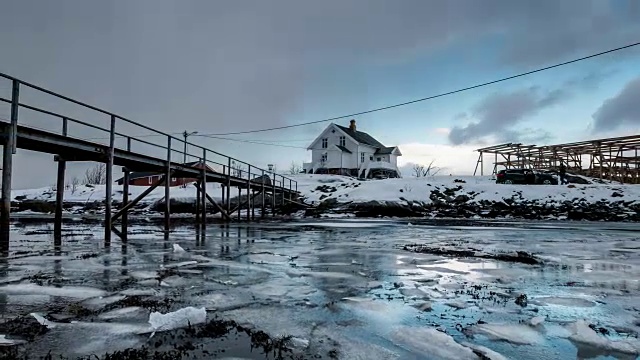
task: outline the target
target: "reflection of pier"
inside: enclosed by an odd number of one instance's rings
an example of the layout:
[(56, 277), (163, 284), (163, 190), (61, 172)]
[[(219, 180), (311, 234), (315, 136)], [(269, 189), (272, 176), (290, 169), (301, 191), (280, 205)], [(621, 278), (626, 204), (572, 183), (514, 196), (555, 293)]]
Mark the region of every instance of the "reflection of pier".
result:
[[(264, 217), (267, 212), (267, 201), (273, 216), (278, 204), (282, 206), (294, 201), (298, 194), (296, 181), (186, 141), (94, 106), (89, 105), (43, 88), (0, 73), (0, 81), (10, 82), (12, 91), (9, 99), (0, 97), (0, 104), (9, 105), (11, 114), (10, 120), (0, 120), (0, 142), (3, 146), (2, 202), (0, 224), (0, 247), (6, 250), (9, 245), (9, 224), (10, 220), (13, 156), (18, 148), (55, 155), (58, 167), (55, 220), (56, 240), (60, 240), (66, 162), (74, 161), (106, 163), (105, 242), (109, 243), (115, 222), (121, 220), (121, 230), (115, 233), (126, 237), (129, 210), (156, 188), (164, 185), (165, 193), (164, 227), (167, 232), (170, 227), (170, 178), (196, 178), (197, 195), (195, 215), (196, 221), (204, 227), (206, 223), (208, 203), (227, 221), (231, 221), (234, 212), (241, 218), (241, 210), (246, 210), (246, 220), (255, 219), (255, 206), (261, 207), (260, 216)], [(88, 114), (93, 118), (101, 117), (106, 124), (101, 125), (60, 113), (48, 102), (46, 107), (37, 107), (20, 100), (20, 92), (26, 90), (30, 98), (49, 98)], [(160, 175), (158, 180), (132, 201), (129, 197), (130, 173), (134, 171), (147, 172)], [(123, 166), (123, 201), (118, 211), (113, 211), (113, 165)], [(78, 128), (94, 130), (109, 139), (107, 144), (71, 136), (70, 131)], [(46, 117), (48, 126), (53, 122), (61, 131), (42, 130), (25, 122), (32, 119)], [(217, 202), (207, 191), (206, 183), (222, 183), (221, 203)], [(130, 134), (147, 130), (160, 141), (150, 141)], [(175, 161), (176, 155), (180, 158), (195, 158), (200, 166)], [(238, 204), (231, 206), (231, 188), (238, 188)], [(188, 152), (187, 148), (194, 149), (195, 153)], [(78, 127), (70, 130), (70, 124)], [(258, 195), (262, 199), (256, 204)], [(118, 145), (117, 140), (125, 140)]]

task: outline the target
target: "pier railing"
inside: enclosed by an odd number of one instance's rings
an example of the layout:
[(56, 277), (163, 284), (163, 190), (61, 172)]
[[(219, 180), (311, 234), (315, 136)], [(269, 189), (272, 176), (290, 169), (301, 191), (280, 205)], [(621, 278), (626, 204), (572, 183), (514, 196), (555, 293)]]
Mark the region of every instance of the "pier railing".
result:
[[(262, 183), (291, 191), (297, 191), (298, 184), (294, 179), (257, 166), (188, 141), (184, 138), (157, 130), (151, 126), (134, 121), (128, 118), (74, 99), (5, 74), (0, 73), (0, 105), (4, 104), (11, 111), (10, 119), (3, 119), (11, 122), (13, 128), (9, 135), (13, 139), (9, 143), (15, 152), (17, 128), (18, 124), (42, 130), (59, 133), (63, 136), (100, 143), (107, 141), (105, 145), (113, 153), (115, 149), (146, 155), (176, 163), (191, 162), (205, 163), (210, 169), (223, 175), (244, 179), (253, 183)], [(18, 112), (30, 112), (38, 120), (27, 123), (18, 120)], [(57, 110), (62, 106), (75, 108), (73, 112), (69, 109)], [(35, 102), (49, 104), (35, 106)], [(74, 131), (85, 135), (71, 135)], [(6, 98), (3, 93), (3, 87), (6, 93), (10, 93)], [(89, 133), (96, 134), (96, 136), (89, 136)], [(51, 103), (52, 98), (56, 103)]]

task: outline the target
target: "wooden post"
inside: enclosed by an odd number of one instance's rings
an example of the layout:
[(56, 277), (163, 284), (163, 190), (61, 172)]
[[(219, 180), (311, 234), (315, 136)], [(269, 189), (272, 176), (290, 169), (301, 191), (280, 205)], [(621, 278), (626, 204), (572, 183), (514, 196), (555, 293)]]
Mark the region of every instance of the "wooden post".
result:
[[(225, 207), (224, 206), (225, 202), (225, 185), (224, 183), (220, 183), (221, 191), (221, 206)], [(223, 165), (223, 176), (226, 172), (226, 165)]]
[(264, 170), (262, 170), (261, 183), (261, 215), (260, 213), (261, 218), (264, 218), (265, 214), (265, 175)]
[[(56, 193), (56, 204), (54, 226), (54, 246), (61, 246), (62, 217), (64, 196), (65, 183), (65, 179), (66, 161), (62, 157), (58, 156), (57, 180)], [(67, 118), (63, 118), (62, 135), (67, 137), (68, 129), (68, 122)]]
[(231, 193), (231, 158), (228, 158), (228, 165), (227, 167), (228, 171), (227, 178), (226, 199), (227, 200), (226, 207), (227, 212), (231, 210), (231, 205), (230, 201)]
[(276, 203), (275, 205), (276, 199), (276, 175), (277, 174), (273, 173), (272, 192), (272, 199), (271, 203), (272, 217), (275, 216), (275, 209)]
[(206, 154), (207, 150), (203, 148), (202, 162), (201, 171), (201, 179), (202, 177), (201, 186), (201, 192), (200, 196), (201, 206), (201, 217), (202, 229), (206, 228), (206, 221), (207, 215), (206, 217), (207, 207), (207, 165)]
[(285, 186), (284, 184), (285, 180), (283, 176), (281, 176), (282, 180), (281, 181), (281, 206), (284, 206), (285, 202)]
[(201, 180), (197, 181), (195, 186), (196, 190), (195, 212), (196, 219), (196, 223), (199, 224), (201, 223), (201, 214), (200, 210), (201, 202)]
[(241, 203), (241, 192), (240, 183), (238, 183), (238, 208), (237, 217), (239, 222), (241, 219), (241, 207), (240, 209)]
[(19, 83), (15, 78), (12, 82), (11, 115), (11, 126), (6, 134), (7, 138), (3, 148), (2, 199), (2, 207), (0, 215), (0, 249), (1, 255), (7, 254), (9, 249), (10, 227), (11, 193), (12, 183), (12, 170), (13, 156), (16, 152), (16, 145), (19, 102)]
[[(127, 205), (129, 201), (130, 172), (128, 168), (125, 167), (123, 170), (124, 173), (123, 178), (123, 198), (122, 205), (123, 207)], [(128, 212), (124, 212), (122, 216), (121, 231), (122, 235), (124, 236), (123, 240), (125, 240), (128, 232)], [(127, 152), (131, 152), (131, 138), (127, 136)]]
[(167, 145), (167, 155), (165, 175), (166, 179), (165, 186), (165, 200), (164, 223), (164, 229), (166, 233), (170, 230), (170, 192), (172, 176), (171, 171), (171, 138), (172, 137), (168, 136)]
[(106, 193), (105, 216), (105, 247), (110, 245), (112, 229), (112, 218), (111, 214), (112, 210), (112, 195), (114, 154), (115, 144), (115, 135), (116, 119), (115, 115), (111, 115), (111, 119), (110, 136), (108, 154), (108, 160), (106, 166)]
[(246, 214), (247, 221), (250, 221), (251, 219), (252, 202), (251, 195), (251, 165), (248, 165), (247, 178), (247, 216)]
[[(130, 171), (125, 167), (123, 178), (123, 196), (122, 207), (126, 206), (129, 202), (129, 195)], [(124, 236), (123, 240), (126, 240), (128, 229), (128, 212), (124, 212), (122, 217), (121, 230), (122, 235)]]

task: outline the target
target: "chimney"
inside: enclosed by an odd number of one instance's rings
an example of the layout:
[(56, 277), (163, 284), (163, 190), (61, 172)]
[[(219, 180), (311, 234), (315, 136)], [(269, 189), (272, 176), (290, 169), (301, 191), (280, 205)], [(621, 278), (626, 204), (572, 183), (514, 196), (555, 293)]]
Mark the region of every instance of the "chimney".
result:
[(356, 131), (356, 121), (354, 120), (350, 120), (350, 122), (349, 129), (353, 131)]

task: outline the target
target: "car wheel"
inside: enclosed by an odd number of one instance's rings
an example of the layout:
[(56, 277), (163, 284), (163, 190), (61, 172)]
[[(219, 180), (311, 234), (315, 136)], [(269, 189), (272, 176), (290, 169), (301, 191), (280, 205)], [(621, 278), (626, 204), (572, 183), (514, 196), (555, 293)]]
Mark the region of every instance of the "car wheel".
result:
[(543, 182), (544, 185), (550, 185), (552, 184), (551, 180), (547, 179), (546, 178)]
[(506, 180), (505, 179), (504, 184), (513, 184), (513, 181), (511, 180)]

